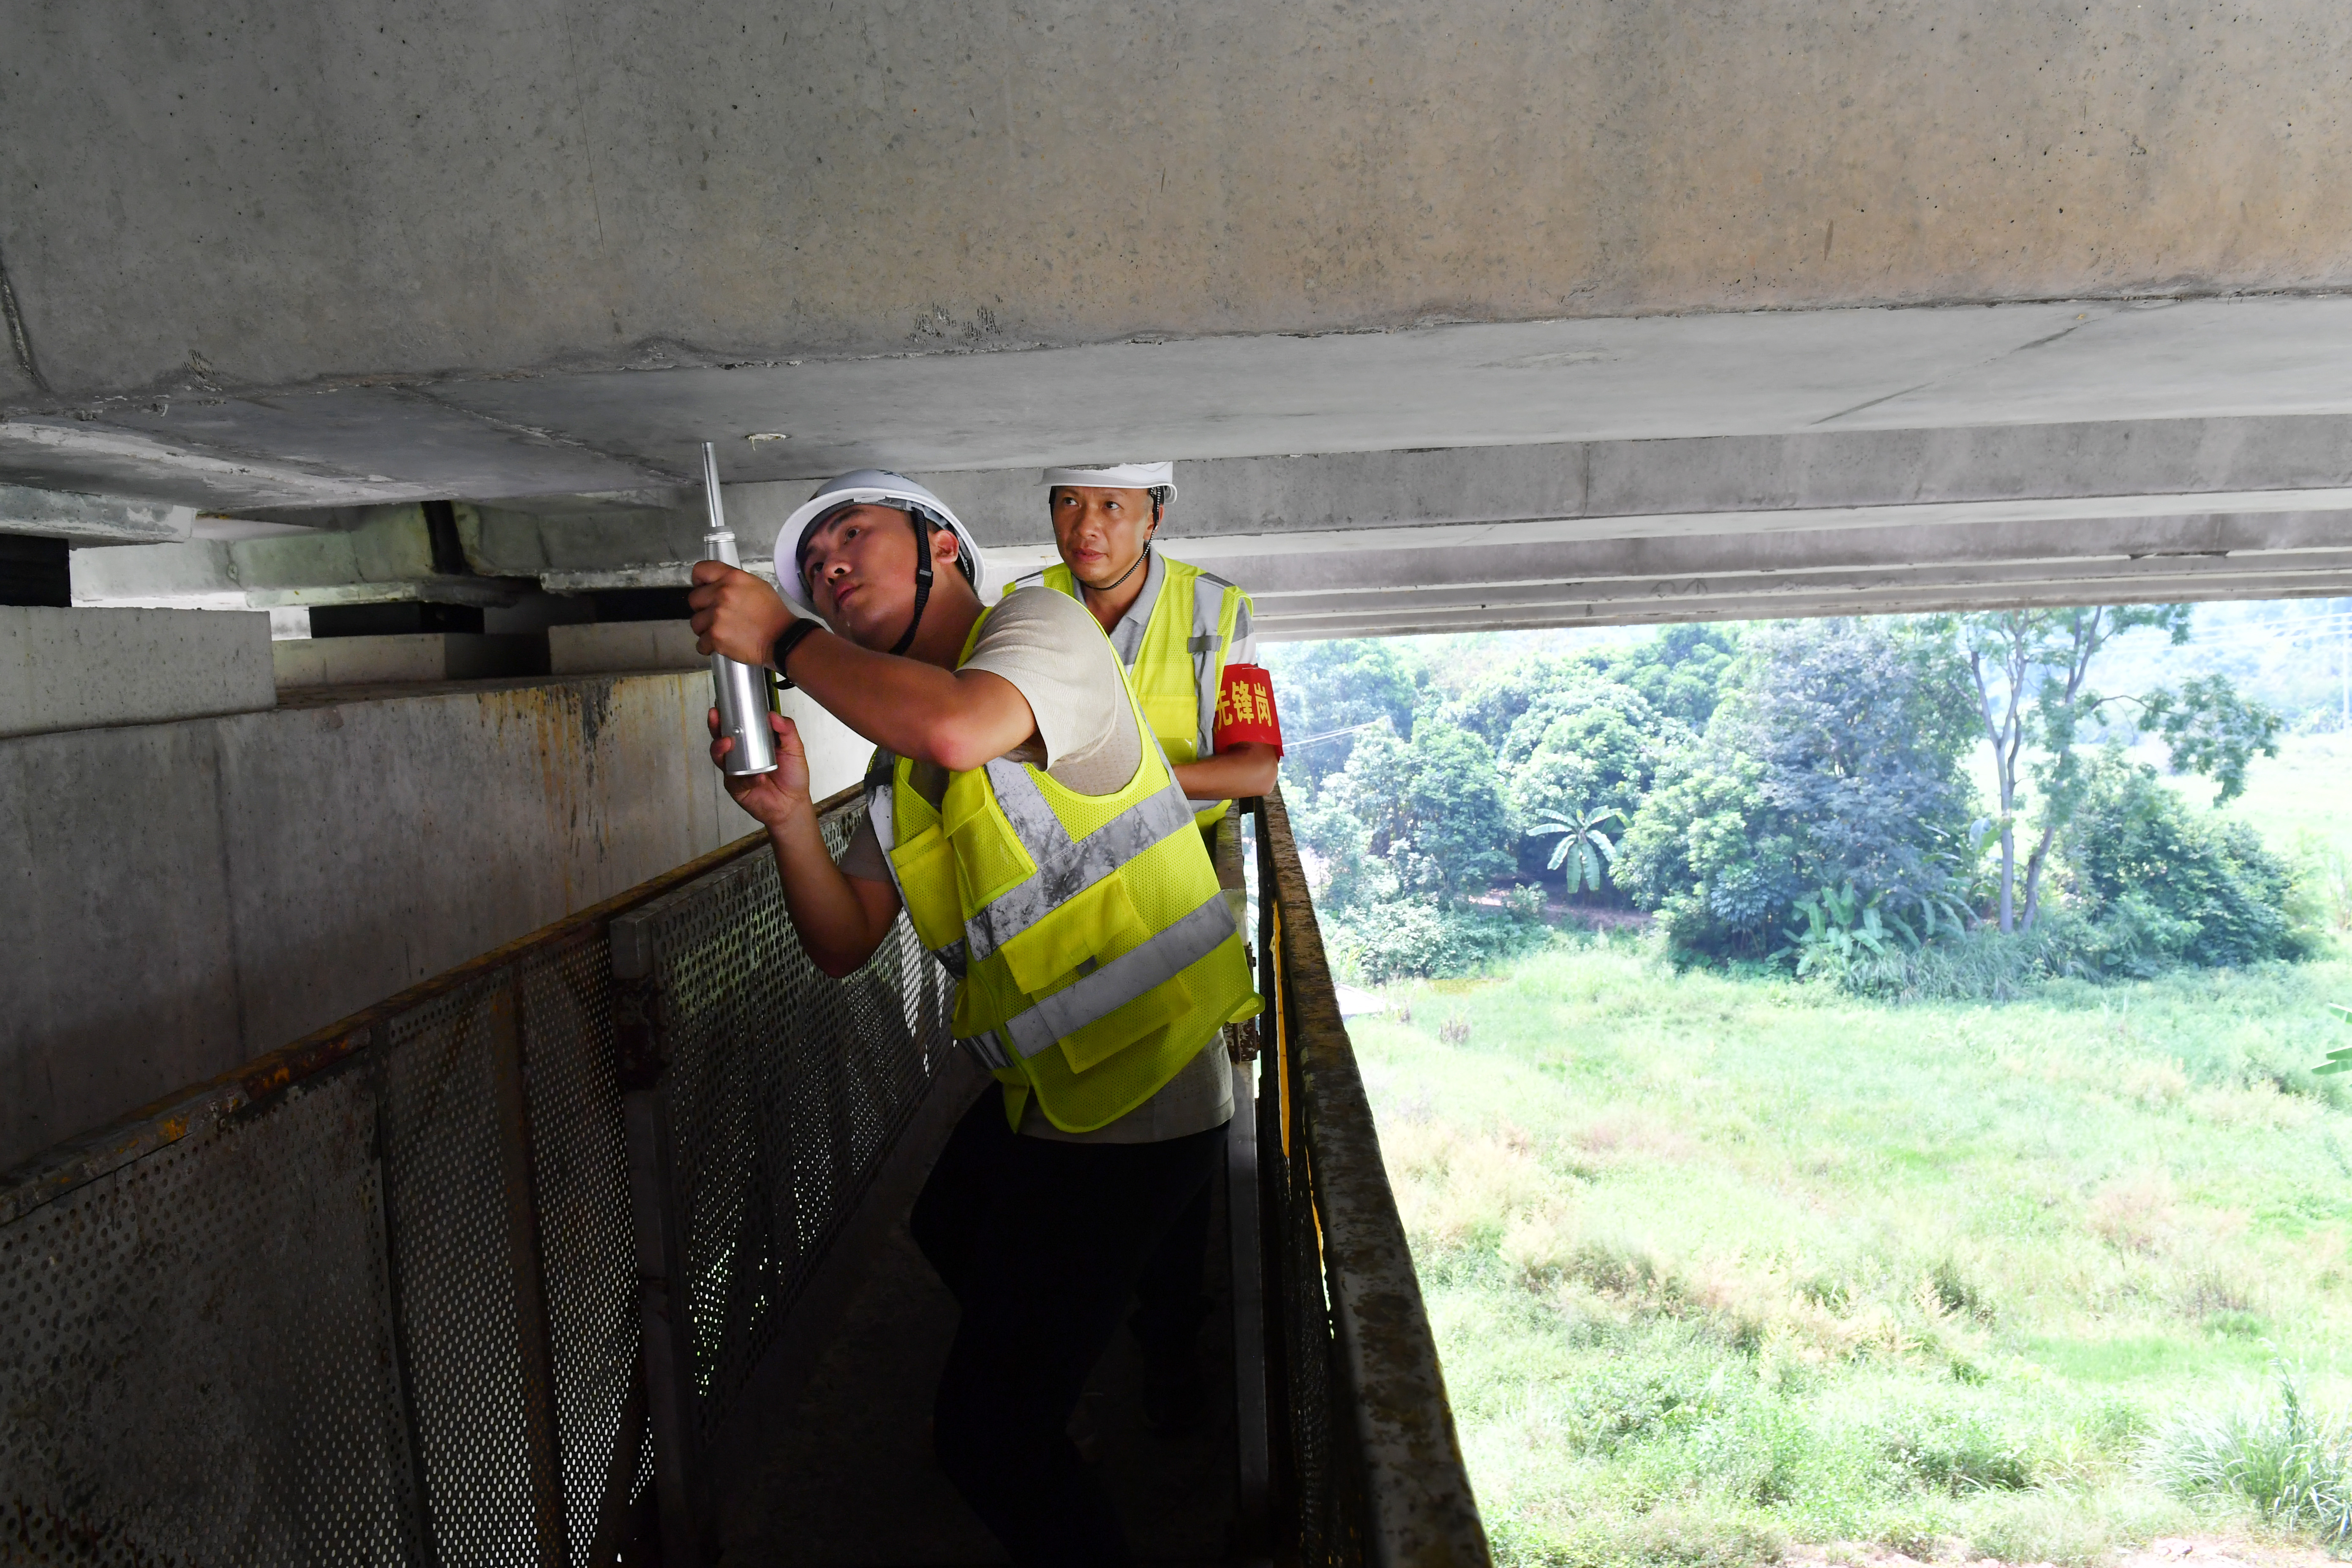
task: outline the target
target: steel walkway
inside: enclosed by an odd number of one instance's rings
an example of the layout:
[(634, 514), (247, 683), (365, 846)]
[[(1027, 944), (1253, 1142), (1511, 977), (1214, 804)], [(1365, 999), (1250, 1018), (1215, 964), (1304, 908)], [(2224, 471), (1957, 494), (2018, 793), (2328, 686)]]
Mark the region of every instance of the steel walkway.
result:
[[(946, 1037), (947, 990), (904, 928), (845, 983), (818, 977), (792, 940), (763, 840), (747, 839), (0, 1175), (0, 1563), (325, 1564), (785, 1563), (940, 1568), (1002, 1560), (929, 1459), (929, 1398), (954, 1309), (904, 1235), (904, 1213), (945, 1132), (982, 1084)], [(1242, 1088), (1213, 1242), (1220, 1309), (1208, 1337), (1222, 1394), (1200, 1432), (1171, 1444), (1142, 1427), (1134, 1349), (1121, 1336), (1083, 1402), (1101, 1469), (1147, 1562), (1483, 1564), (1487, 1559), (1423, 1311), (1278, 795), (1253, 811), (1265, 1048)], [(824, 813), (837, 843), (862, 808), (845, 797)]]

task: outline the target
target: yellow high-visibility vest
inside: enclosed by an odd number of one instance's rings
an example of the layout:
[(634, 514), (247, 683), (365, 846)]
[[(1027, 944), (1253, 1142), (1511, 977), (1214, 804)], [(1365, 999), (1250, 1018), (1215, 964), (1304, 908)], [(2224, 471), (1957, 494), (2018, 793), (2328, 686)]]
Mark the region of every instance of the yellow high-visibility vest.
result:
[(1241, 935), (1185, 800), (1131, 693), (1129, 710), (1141, 742), (1138, 768), (1123, 788), (1105, 795), (1077, 795), (1036, 768), (1004, 758), (948, 775), (936, 802), (921, 789), (912, 763), (878, 752), (866, 784), (870, 816), (918, 938), (959, 980), (951, 1029), (1006, 1087), (1007, 1114), (1016, 1130), (1030, 1095), (1055, 1127), (1074, 1132), (1096, 1130), (1140, 1105), (1180, 1071), (1221, 1027), (1260, 1012)]
[[(1241, 610), (1249, 602), (1243, 589), (1193, 566), (1160, 554), (1165, 576), (1128, 676), (1131, 689), (1171, 763), (1185, 763), (1213, 755), (1213, 730), (1218, 689)], [(1083, 596), (1067, 564), (1059, 563), (1045, 569), (1037, 581), (1083, 603)], [(1231, 801), (1219, 801), (1198, 811), (1195, 820), (1205, 828), (1229, 811)]]

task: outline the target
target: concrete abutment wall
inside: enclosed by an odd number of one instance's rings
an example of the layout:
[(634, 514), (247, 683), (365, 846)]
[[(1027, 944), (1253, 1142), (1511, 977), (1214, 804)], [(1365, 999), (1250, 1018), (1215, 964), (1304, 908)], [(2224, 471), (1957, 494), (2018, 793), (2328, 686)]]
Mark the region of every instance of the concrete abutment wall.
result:
[[(268, 711), (0, 739), (0, 890), (15, 911), (0, 972), (0, 1167), (280, 1044), (756, 829), (726, 796), (707, 757), (708, 676), (698, 671), (306, 694)], [(795, 704), (823, 793), (845, 786), (862, 772), (866, 748), (842, 727)]]

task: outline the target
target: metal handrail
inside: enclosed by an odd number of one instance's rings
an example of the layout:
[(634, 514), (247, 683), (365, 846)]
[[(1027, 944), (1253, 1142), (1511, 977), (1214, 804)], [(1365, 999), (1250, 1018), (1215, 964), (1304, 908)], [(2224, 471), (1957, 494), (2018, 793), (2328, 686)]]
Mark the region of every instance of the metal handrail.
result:
[[(1355, 1056), (1339, 1008), (1313, 905), (1279, 790), (1256, 803), (1261, 942), (1267, 1006), (1262, 1062), (1260, 1161), (1268, 1215), (1269, 1302), (1288, 1318), (1273, 1335), (1278, 1449), (1288, 1437), (1282, 1516), (1293, 1529), (1289, 1554), (1303, 1562), (1471, 1568), (1492, 1561), (1463, 1458), (1427, 1314)], [(1329, 1474), (1307, 1474), (1319, 1461)]]
[[(59, 1142), (0, 1173), (0, 1225), (231, 1116), (251, 1110), (342, 1063), (369, 1046), (383, 1024), (533, 952), (605, 927), (614, 917), (634, 910), (767, 844), (765, 832), (745, 837), (437, 974), (214, 1078), (149, 1103), (79, 1136)], [(855, 796), (847, 790), (820, 805), (819, 811), (833, 809)]]
[[(0, 1493), (32, 1489), (0, 1526), (0, 1558), (105, 1537), (131, 1555), (193, 1549), (257, 1562), (609, 1562), (650, 1460), (674, 1558), (709, 1551), (709, 1489), (776, 1384), (786, 1313), (819, 1332), (815, 1258), (907, 1194), (896, 1187), (951, 1121), (943, 984), (907, 938), (847, 985), (815, 980), (782, 923), (780, 890), (757, 834), (551, 925), (0, 1176), (0, 1303), (74, 1300), (95, 1307), (20, 1312), (0, 1363), (44, 1381), (34, 1420), (0, 1432)], [(1489, 1562), (1420, 1292), (1279, 795), (1255, 803), (1265, 1045), (1234, 1156), (1235, 1299), (1263, 1307), (1263, 1334), (1240, 1333), (1242, 1384), (1241, 1510), (1285, 1563), (1478, 1565)], [(116, 1426), (173, 1463), (209, 1440), (238, 1475), (143, 1471)], [(897, 1077), (835, 1071), (842, 1042), (897, 1033)], [(805, 1213), (783, 1153), (831, 1150)], [(825, 802), (829, 834), (846, 834), (856, 800)], [(278, 1452), (314, 1430), (344, 1446)]]

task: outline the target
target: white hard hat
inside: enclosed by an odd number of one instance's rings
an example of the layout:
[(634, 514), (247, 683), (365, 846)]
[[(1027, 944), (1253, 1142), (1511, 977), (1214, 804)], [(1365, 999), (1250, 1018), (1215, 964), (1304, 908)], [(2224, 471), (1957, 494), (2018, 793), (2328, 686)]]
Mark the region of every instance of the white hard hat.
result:
[(777, 535), (775, 546), (776, 580), (781, 593), (802, 615), (823, 618), (809, 595), (799, 564), (799, 549), (807, 533), (832, 513), (858, 504), (878, 504), (914, 513), (952, 532), (958, 541), (960, 567), (976, 593), (985, 593), (985, 560), (971, 532), (945, 503), (921, 484), (890, 471), (868, 468), (852, 471), (826, 482), (790, 515)]
[(1147, 489), (1164, 489), (1167, 492), (1166, 500), (1172, 500), (1177, 493), (1172, 478), (1172, 462), (1151, 462), (1050, 468), (1044, 470), (1040, 482), (1048, 487), (1060, 486)]

